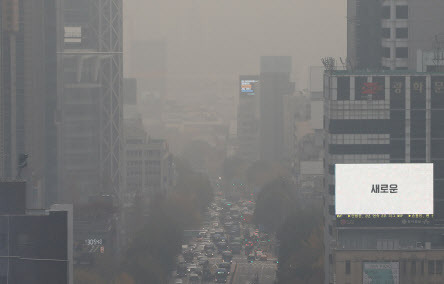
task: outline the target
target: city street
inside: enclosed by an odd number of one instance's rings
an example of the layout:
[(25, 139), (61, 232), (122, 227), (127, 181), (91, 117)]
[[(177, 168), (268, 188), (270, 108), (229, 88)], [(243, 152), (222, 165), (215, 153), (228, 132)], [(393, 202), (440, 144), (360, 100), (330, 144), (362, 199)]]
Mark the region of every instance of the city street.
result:
[(235, 257), (234, 259), (237, 263), (237, 267), (236, 272), (234, 275), (233, 284), (246, 284), (255, 278), (257, 273), (259, 277), (259, 284), (273, 284), (275, 279), (275, 275), (277, 266), (275, 262), (271, 260), (265, 261), (256, 261), (252, 263), (247, 262), (246, 257)]

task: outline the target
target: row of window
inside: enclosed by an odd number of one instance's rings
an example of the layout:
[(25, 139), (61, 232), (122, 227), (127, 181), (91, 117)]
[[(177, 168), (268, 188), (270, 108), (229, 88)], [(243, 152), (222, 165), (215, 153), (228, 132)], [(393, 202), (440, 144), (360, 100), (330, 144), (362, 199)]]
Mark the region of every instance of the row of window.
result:
[[(406, 5), (397, 5), (395, 9), (396, 9), (395, 15), (396, 19), (408, 19), (408, 6)], [(382, 18), (385, 19), (390, 19), (391, 17), (391, 6), (383, 6), (382, 9)]]
[(142, 157), (142, 155), (152, 157), (160, 157), (160, 151), (156, 150), (140, 151), (142, 150), (127, 150), (126, 153), (128, 157)]
[[(159, 175), (161, 174), (161, 170), (159, 169), (151, 169), (147, 171), (145, 171), (145, 175)], [(127, 177), (138, 176), (139, 178), (142, 174), (142, 172), (140, 171), (128, 171), (127, 173)]]
[(357, 154), (345, 154), (343, 155), (331, 155), (331, 163), (333, 164), (348, 163), (389, 163), (390, 161), (390, 154), (361, 154), (363, 155)]
[[(145, 166), (160, 166), (160, 161), (158, 160), (153, 160), (155, 161), (150, 160), (146, 160), (148, 161), (145, 161)], [(128, 161), (127, 164), (127, 166), (141, 166), (143, 165), (143, 161)]]
[[(398, 47), (395, 49), (395, 53), (394, 57), (397, 58), (403, 59), (408, 58), (408, 48), (406, 47)], [(391, 56), (392, 52), (390, 47), (383, 47), (382, 50), (382, 54), (384, 58), (391, 58)]]
[(331, 110), (330, 113), (330, 119), (390, 119), (390, 110), (373, 110), (368, 110)]
[(390, 134), (330, 134), (330, 140), (331, 144), (390, 144)]
[[(425, 262), (424, 260), (418, 261), (414, 260), (411, 260), (407, 261), (401, 261), (400, 273), (405, 275), (407, 274), (407, 270), (408, 262), (410, 263), (410, 275), (415, 276), (417, 275), (417, 271), (418, 265), (419, 267), (419, 272), (418, 274), (423, 275), (425, 274)], [(431, 260), (427, 261), (427, 271), (429, 275), (436, 275), (434, 274), (441, 275), (443, 272), (443, 261), (439, 260)], [(347, 260), (345, 263), (345, 274), (350, 276), (351, 272), (351, 261)]]
[[(395, 38), (398, 39), (407, 39), (408, 37), (408, 28), (396, 28), (395, 31)], [(389, 28), (383, 28), (382, 31), (382, 37), (386, 39), (390, 39), (391, 37), (391, 29)]]

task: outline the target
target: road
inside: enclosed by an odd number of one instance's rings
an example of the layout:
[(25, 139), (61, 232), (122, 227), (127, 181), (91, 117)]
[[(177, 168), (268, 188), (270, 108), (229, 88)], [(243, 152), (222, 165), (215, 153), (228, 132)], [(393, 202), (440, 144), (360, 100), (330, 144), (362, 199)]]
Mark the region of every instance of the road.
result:
[(259, 279), (259, 284), (273, 284), (275, 279), (275, 275), (277, 267), (276, 262), (271, 260), (265, 261), (255, 261), (252, 263), (248, 262), (245, 257), (237, 257), (233, 260), (237, 262), (237, 269), (234, 275), (233, 284), (246, 284), (253, 280), (257, 272)]

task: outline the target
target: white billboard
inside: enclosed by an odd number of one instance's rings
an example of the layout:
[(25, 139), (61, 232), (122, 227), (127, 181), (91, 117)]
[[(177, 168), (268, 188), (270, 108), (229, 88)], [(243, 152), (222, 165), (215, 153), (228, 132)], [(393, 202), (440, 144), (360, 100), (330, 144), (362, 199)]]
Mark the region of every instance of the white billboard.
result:
[(335, 206), (337, 215), (368, 214), (433, 214), (433, 164), (429, 163), (416, 164), (410, 163), (402, 164), (335, 164)]

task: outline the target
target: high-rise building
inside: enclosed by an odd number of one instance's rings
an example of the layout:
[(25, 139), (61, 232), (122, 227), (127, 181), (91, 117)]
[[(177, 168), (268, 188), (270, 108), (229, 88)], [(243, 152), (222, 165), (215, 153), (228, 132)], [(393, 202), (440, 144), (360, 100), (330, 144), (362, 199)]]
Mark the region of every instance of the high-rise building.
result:
[(26, 179), (30, 194), (29, 199), (33, 204), (28, 205), (40, 208), (53, 203), (56, 199), (57, 177), (57, 147), (56, 106), (58, 87), (58, 70), (57, 53), (60, 47), (59, 40), (61, 31), (57, 12), (60, 7), (60, 0), (38, 1), (6, 0), (0, 3), (1, 9), (1, 21), (0, 32), (1, 36), (0, 101), (1, 116), (0, 121), (0, 176), (16, 178), (17, 174), (18, 157), (22, 154), (29, 154), (28, 166), (20, 175)]
[(95, 1), (65, 0), (63, 9), (64, 25), (64, 46), (63, 53), (60, 59), (63, 63), (63, 91), (59, 98), (59, 104), (61, 120), (59, 141), (60, 147), (61, 182), (59, 187), (63, 191), (60, 198), (70, 201), (74, 198), (82, 202), (87, 202), (90, 196), (108, 194), (117, 199), (120, 199), (121, 175), (122, 135), (121, 130), (122, 118), (122, 82), (123, 78), (122, 59), (122, 0), (101, 0)]
[(361, 0), (348, 0), (347, 17), (347, 35), (348, 39), (347, 48), (348, 58), (352, 68), (356, 70), (417, 70), (417, 51), (421, 49), (426, 50), (432, 49), (436, 37), (443, 33), (444, 19), (442, 15), (444, 11), (444, 2), (431, 0), (406, 0), (402, 1), (392, 0), (377, 0), (373, 1)]
[(72, 205), (64, 205), (56, 204), (51, 206), (49, 210), (29, 210), (26, 206), (26, 183), (19, 181), (0, 181), (0, 237), (2, 241), (0, 248), (0, 283), (22, 283), (45, 284), (73, 284), (73, 212)]
[[(356, 283), (362, 281), (364, 273), (368, 274), (371, 269), (384, 270), (377, 265), (386, 263), (396, 274), (400, 283), (424, 283), (443, 282), (443, 276), (444, 242), (441, 236), (444, 231), (442, 224), (444, 217), (443, 189), (444, 177), (442, 169), (444, 165), (444, 130), (442, 126), (444, 115), (444, 73), (421, 73), (406, 71), (397, 71), (373, 72), (327, 71), (325, 75), (324, 85), (325, 111), (325, 187), (324, 191), (325, 201), (324, 219), (325, 223), (325, 283)], [(335, 164), (364, 164), (398, 163), (433, 163), (434, 205), (434, 217), (428, 220), (426, 216), (413, 216), (370, 218), (342, 219), (336, 215), (335, 202), (336, 195), (335, 180)]]
[(261, 56), (261, 67), (259, 80), (260, 82), (260, 144), (260, 160), (279, 161), (284, 160), (285, 156), (284, 143), (284, 96), (294, 94), (294, 82), (290, 82), (291, 64), (291, 56)]
[(246, 161), (253, 162), (259, 159), (259, 101), (260, 87), (259, 76), (240, 76), (240, 91), (237, 115), (237, 155)]

